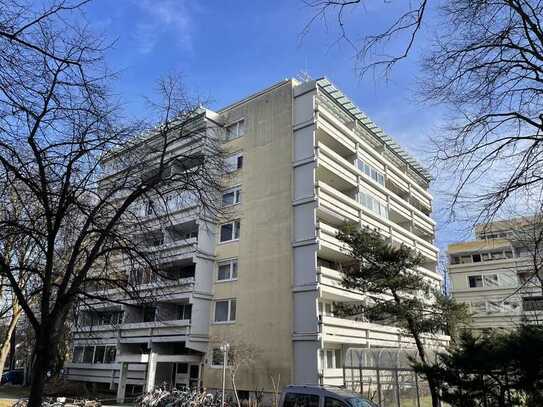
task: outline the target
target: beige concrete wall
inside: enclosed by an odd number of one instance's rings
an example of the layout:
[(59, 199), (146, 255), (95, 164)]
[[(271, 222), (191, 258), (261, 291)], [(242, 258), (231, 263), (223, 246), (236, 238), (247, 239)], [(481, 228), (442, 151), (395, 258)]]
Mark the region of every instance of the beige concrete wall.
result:
[[(236, 322), (231, 324), (215, 324), (211, 321), (210, 332), (211, 341), (225, 337), (230, 339), (233, 346), (239, 341), (254, 345), (258, 352), (258, 357), (251, 366), (240, 368), (237, 383), (239, 389), (252, 391), (259, 388), (271, 391), (270, 375), (281, 375), (281, 385), (291, 382), (292, 360), (292, 258), (291, 235), (292, 215), (291, 211), (292, 125), (292, 84), (287, 82), (223, 113), (226, 124), (244, 116), (246, 128), (245, 136), (225, 144), (227, 150), (233, 152), (243, 150), (244, 158), (243, 169), (228, 182), (232, 185), (241, 184), (242, 194), (241, 203), (232, 214), (232, 219), (241, 218), (241, 234), (239, 242), (218, 244), (216, 251), (217, 261), (238, 256), (239, 266), (237, 282), (216, 282), (216, 269), (214, 275), (214, 299), (237, 298), (237, 313)], [(204, 387), (217, 388), (221, 386), (222, 370), (210, 367), (211, 353), (203, 371)], [(213, 311), (209, 319), (213, 321)]]

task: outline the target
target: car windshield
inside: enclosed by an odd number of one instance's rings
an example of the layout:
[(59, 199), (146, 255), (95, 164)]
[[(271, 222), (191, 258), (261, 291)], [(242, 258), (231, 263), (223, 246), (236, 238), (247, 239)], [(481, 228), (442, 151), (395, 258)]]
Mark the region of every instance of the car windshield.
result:
[(378, 407), (378, 405), (369, 400), (356, 397), (355, 398), (351, 398), (347, 399), (347, 400), (351, 406), (356, 407)]

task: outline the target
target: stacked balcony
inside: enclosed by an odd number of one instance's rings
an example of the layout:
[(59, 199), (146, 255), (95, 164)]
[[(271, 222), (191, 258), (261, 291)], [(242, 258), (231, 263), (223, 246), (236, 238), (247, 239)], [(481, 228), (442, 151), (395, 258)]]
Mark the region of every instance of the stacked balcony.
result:
[[(362, 293), (344, 288), (341, 283), (342, 275), (338, 268), (352, 260), (345, 254), (344, 245), (336, 237), (339, 228), (346, 222), (356, 223), (378, 231), (394, 245), (404, 245), (416, 249), (423, 255), (424, 264), (417, 270), (438, 284), (442, 277), (435, 271), (438, 251), (433, 242), (436, 224), (431, 218), (431, 197), (419, 180), (415, 180), (407, 170), (390, 161), (385, 154), (354, 131), (356, 123), (347, 121), (331, 111), (329, 106), (318, 99), (315, 136), (317, 219), (316, 228), (318, 265), (317, 269), (318, 299), (327, 303), (364, 301), (366, 297)], [(413, 347), (413, 340), (403, 335), (401, 330), (384, 321), (368, 321), (363, 318), (341, 318), (319, 310), (319, 335), (322, 352), (344, 352), (349, 347), (395, 347), (400, 346)], [(324, 383), (341, 384), (339, 379), (342, 375), (339, 366), (322, 366), (325, 361), (320, 361)], [(447, 337), (425, 338), (434, 345), (446, 343)], [(372, 169), (365, 168), (361, 158), (370, 164)]]

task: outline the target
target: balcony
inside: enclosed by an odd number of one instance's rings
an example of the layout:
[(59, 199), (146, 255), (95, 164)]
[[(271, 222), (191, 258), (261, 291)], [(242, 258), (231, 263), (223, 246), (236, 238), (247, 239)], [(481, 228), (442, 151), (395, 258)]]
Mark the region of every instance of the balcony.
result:
[[(348, 344), (355, 346), (388, 347), (396, 347), (400, 346), (411, 347), (415, 346), (413, 339), (403, 334), (403, 330), (399, 328), (371, 323), (351, 320), (328, 316), (321, 316), (321, 336), (324, 343)], [(430, 345), (441, 346), (448, 344), (448, 336), (437, 335), (435, 336), (426, 336), (422, 341)]]
[[(427, 185), (421, 180), (419, 176), (410, 171), (405, 170), (405, 164), (396, 158), (392, 159), (389, 152), (380, 153), (378, 150), (380, 147), (369, 141), (365, 135), (363, 130), (354, 126), (352, 121), (346, 123), (335, 114), (333, 113), (334, 108), (325, 97), (319, 97), (317, 103), (317, 108), (319, 117), (317, 121), (317, 139), (335, 150), (337, 154), (345, 158), (349, 159), (351, 153), (356, 155), (356, 143), (360, 144), (363, 149), (371, 153), (374, 158), (388, 167), (387, 175), (387, 188), (389, 180), (393, 181), (398, 187), (399, 191), (402, 191), (408, 195), (403, 197), (407, 201), (409, 192), (425, 206), (423, 212), (431, 213), (431, 195), (426, 191)], [(400, 192), (398, 196), (402, 197), (402, 193)], [(326, 133), (326, 135), (321, 135), (321, 133)]]
[[(328, 187), (330, 192), (337, 194), (339, 193), (356, 202), (357, 193), (363, 184), (363, 189), (374, 196), (378, 196), (384, 203), (388, 198), (388, 211), (395, 211), (400, 217), (406, 218), (396, 223), (410, 231), (411, 229), (411, 223), (423, 232), (417, 235), (424, 240), (431, 243), (431, 237), (429, 240), (428, 235), (433, 237), (435, 225), (435, 223), (428, 215), (430, 211), (423, 212), (418, 208), (410, 204), (409, 200), (403, 199), (391, 192), (385, 187), (369, 178), (351, 163), (329, 148), (321, 143), (318, 144), (318, 162), (317, 175), (319, 186), (324, 185)], [(359, 180), (364, 182), (359, 186)], [(357, 204), (354, 206), (361, 206)]]
[(401, 226), (396, 224), (390, 220), (382, 217), (365, 208), (355, 200), (342, 193), (323, 182), (319, 181), (317, 190), (318, 202), (318, 214), (320, 219), (326, 222), (326, 224), (319, 222), (319, 236), (326, 245), (335, 250), (340, 250), (342, 244), (334, 238), (338, 230), (333, 226), (338, 226), (346, 221), (355, 222), (361, 222), (371, 228), (376, 229), (386, 238), (391, 238), (393, 242), (416, 248), (424, 255), (434, 262), (437, 260), (437, 248), (431, 243)]

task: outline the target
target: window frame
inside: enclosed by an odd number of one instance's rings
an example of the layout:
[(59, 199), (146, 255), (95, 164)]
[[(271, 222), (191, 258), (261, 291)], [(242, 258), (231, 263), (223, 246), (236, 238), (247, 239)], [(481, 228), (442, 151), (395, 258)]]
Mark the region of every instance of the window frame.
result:
[[(209, 360), (208, 359), (208, 363), (211, 368), (223, 368), (224, 355), (222, 350), (218, 347), (215, 347), (211, 348), (211, 356)], [(220, 364), (215, 364), (214, 361), (214, 354), (216, 351), (221, 353), (220, 361), (221, 360)], [(229, 352), (228, 357), (227, 364), (228, 366), (232, 366), (231, 354)]]
[(385, 172), (384, 172), (368, 162), (365, 158), (358, 155), (357, 157), (356, 168), (369, 179), (378, 184), (382, 187), (385, 187), (386, 181)]
[[(240, 240), (241, 221), (240, 219), (236, 219), (231, 221), (221, 224), (219, 228), (219, 244), (221, 244), (238, 241)], [(231, 225), (232, 227), (232, 232), (231, 239), (227, 240), (222, 240), (222, 227), (227, 225)], [(237, 233), (237, 238), (236, 236)]]
[[(221, 207), (226, 208), (238, 205), (241, 203), (241, 197), (242, 193), (240, 185), (227, 189), (222, 192), (221, 203)], [(229, 194), (233, 192), (234, 196), (233, 203), (229, 204), (225, 204), (224, 199), (225, 195)]]
[[(216, 282), (219, 283), (235, 281), (238, 279), (239, 267), (239, 262), (237, 257), (218, 261), (217, 264), (215, 278)], [(229, 277), (224, 279), (219, 279), (220, 267), (228, 264), (229, 268), (228, 272)]]
[[(225, 130), (225, 133), (224, 142), (228, 142), (242, 137), (245, 136), (246, 132), (246, 122), (244, 117), (229, 123), (224, 126)], [(236, 134), (232, 137), (228, 137), (228, 133), (230, 128), (235, 128)], [(244, 129), (242, 130), (244, 131), (240, 132), (240, 128)]]
[[(213, 324), (231, 324), (236, 322), (237, 314), (237, 298), (226, 298), (224, 299), (219, 299), (214, 301), (213, 314)], [(226, 302), (228, 304), (227, 313), (227, 319), (223, 321), (217, 321), (217, 304)], [(234, 310), (234, 319), (232, 319), (232, 307)], [(235, 304), (233, 308), (232, 304)]]
[[(177, 304), (177, 316), (178, 320), (186, 320), (191, 321), (192, 319), (192, 303), (185, 303), (181, 304)], [(183, 318), (185, 317), (187, 313), (191, 316), (188, 318)]]
[[(231, 154), (224, 158), (225, 167), (224, 167), (226, 174), (232, 174), (242, 169), (243, 167), (244, 156), (243, 151), (238, 151), (238, 152)], [(233, 159), (235, 163), (235, 168), (230, 169), (227, 164), (227, 163), (229, 159)]]
[[(498, 273), (482, 273), (478, 274), (471, 274), (466, 276), (468, 289), (480, 288), (492, 289), (496, 289), (502, 286), (501, 280)], [(471, 277), (481, 279), (481, 286), (471, 286), (470, 281)], [(491, 276), (495, 277), (496, 285), (491, 285), (487, 282)]]
[(389, 211), (389, 206), (380, 199), (375, 196), (371, 193), (365, 190), (359, 189), (358, 194), (358, 201), (361, 206), (367, 210), (380, 217), (388, 220), (390, 216)]

